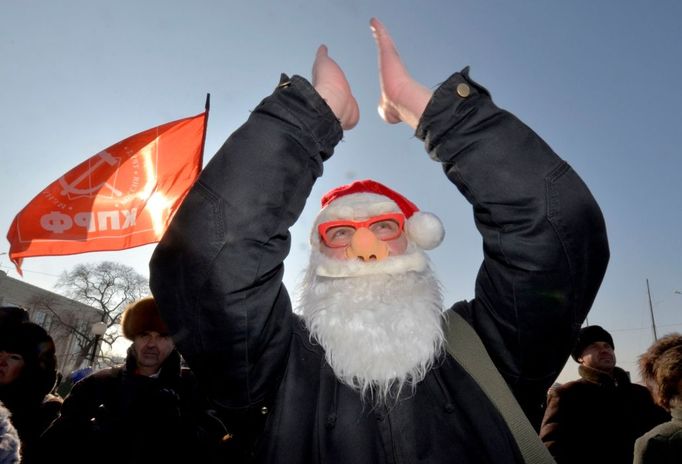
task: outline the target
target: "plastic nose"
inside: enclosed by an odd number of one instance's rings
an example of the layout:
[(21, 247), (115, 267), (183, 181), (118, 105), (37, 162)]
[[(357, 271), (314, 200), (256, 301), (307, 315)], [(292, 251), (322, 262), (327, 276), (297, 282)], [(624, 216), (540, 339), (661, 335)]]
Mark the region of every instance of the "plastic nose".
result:
[(346, 250), (346, 256), (350, 259), (357, 259), (365, 261), (381, 260), (389, 256), (389, 252), (388, 245), (384, 242), (378, 239), (373, 232), (366, 228), (360, 228), (354, 233), (350, 244)]

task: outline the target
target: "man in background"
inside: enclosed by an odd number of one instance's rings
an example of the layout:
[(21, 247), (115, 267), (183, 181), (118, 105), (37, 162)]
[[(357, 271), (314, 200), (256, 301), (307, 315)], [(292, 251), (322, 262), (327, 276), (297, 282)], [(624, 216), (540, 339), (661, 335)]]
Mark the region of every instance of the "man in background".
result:
[(125, 365), (100, 370), (76, 383), (64, 403), (61, 417), (57, 419), (44, 435), (45, 458), (55, 462), (94, 462), (118, 464), (147, 462), (180, 463), (205, 461), (198, 457), (198, 419), (202, 402), (190, 370), (181, 367), (181, 358), (167, 329), (160, 317), (153, 298), (147, 297), (128, 305), (122, 316), (121, 324), (123, 335), (133, 342), (127, 353)]
[(558, 463), (631, 463), (633, 458), (633, 447), (636, 439), (656, 425), (668, 420), (666, 412), (655, 404), (647, 387), (631, 383), (628, 372), (616, 366), (615, 346), (611, 335), (602, 327), (594, 325), (582, 328), (572, 354), (573, 359), (579, 364), (578, 372), (581, 378), (549, 390), (547, 407), (540, 432), (540, 437)]

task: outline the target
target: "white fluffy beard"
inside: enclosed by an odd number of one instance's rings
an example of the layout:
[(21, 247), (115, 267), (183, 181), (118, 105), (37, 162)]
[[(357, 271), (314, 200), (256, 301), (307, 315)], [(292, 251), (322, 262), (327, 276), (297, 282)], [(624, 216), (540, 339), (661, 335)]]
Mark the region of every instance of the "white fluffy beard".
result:
[[(324, 348), (326, 360), (340, 380), (360, 392), (363, 398), (370, 398), (375, 405), (387, 403), (398, 397), (405, 385), (413, 389), (424, 377), (443, 348), (444, 338), (442, 327), (442, 297), (439, 284), (427, 263), (422, 270), (395, 273), (395, 265), (386, 260), (386, 266), (392, 274), (382, 273), (339, 278), (318, 275), (319, 264), (330, 259), (314, 251), (303, 282), (299, 289), (299, 310), (313, 338)], [(381, 270), (381, 263), (373, 263), (375, 272)]]

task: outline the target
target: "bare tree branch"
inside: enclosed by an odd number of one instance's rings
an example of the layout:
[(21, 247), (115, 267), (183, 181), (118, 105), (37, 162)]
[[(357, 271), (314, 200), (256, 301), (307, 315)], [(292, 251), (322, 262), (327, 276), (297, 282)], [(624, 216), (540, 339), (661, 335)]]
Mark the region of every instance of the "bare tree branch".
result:
[(134, 301), (150, 294), (147, 278), (135, 271), (132, 267), (119, 263), (108, 261), (97, 263), (79, 264), (69, 271), (63, 272), (55, 286), (64, 295), (74, 300), (95, 308), (101, 313), (101, 322), (105, 323), (107, 330), (104, 336), (98, 337), (91, 333), (89, 326), (86, 334), (73, 323), (70, 324), (54, 312), (57, 321), (77, 336), (83, 359), (89, 357), (95, 348), (95, 344), (101, 342), (106, 344), (111, 348), (120, 336), (117, 330), (113, 330), (120, 322), (121, 315), (126, 306)]

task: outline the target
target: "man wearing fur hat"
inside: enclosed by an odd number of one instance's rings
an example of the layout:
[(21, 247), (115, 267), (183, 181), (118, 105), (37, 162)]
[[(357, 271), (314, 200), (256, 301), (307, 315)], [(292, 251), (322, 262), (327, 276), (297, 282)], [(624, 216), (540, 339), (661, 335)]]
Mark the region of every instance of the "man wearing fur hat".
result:
[(666, 412), (655, 404), (649, 390), (644, 386), (631, 383), (629, 373), (616, 366), (615, 346), (611, 335), (599, 325), (583, 327), (571, 355), (579, 365), (578, 371), (581, 378), (552, 389), (549, 393), (546, 412), (543, 420), (540, 436), (558, 463), (632, 463), (635, 440), (653, 427), (668, 420)]
[[(282, 281), (283, 263), (290, 246), (289, 230), (300, 214), (315, 181), (343, 134), (358, 122), (358, 107), (342, 71), (321, 45), (313, 67), (312, 84), (300, 76), (284, 77), (271, 96), (264, 99), (209, 163), (184, 202), (151, 260), (151, 285), (161, 311), (183, 354), (216, 408), (222, 413), (247, 409), (261, 411), (266, 423), (253, 451), (253, 461), (284, 463), (520, 463), (524, 459), (502, 416), (478, 384), (446, 350), (443, 320), (444, 305), (424, 251), (436, 247), (444, 235), (441, 223), (394, 190), (371, 180), (355, 182), (326, 194), (311, 237), (312, 254), (296, 315)], [(601, 282), (608, 258), (605, 228), (599, 207), (577, 175), (533, 132), (508, 113), (493, 105), (488, 91), (469, 78), (467, 70), (453, 75), (434, 92), (414, 81), (404, 68), (387, 30), (376, 19), (371, 22), (379, 53), (382, 117), (389, 123), (404, 122), (411, 126), (449, 178), (474, 206), (476, 223), (483, 236), (485, 259), (477, 280), (475, 299), (455, 304), (448, 312), (457, 312), (475, 329), (518, 401), (527, 412), (533, 412), (562, 367)]]
[(43, 446), (52, 462), (138, 463), (143, 462), (183, 463), (193, 462), (197, 455), (196, 430), (197, 408), (201, 404), (191, 372), (181, 366), (181, 359), (167, 328), (159, 316), (154, 300), (150, 296), (130, 304), (123, 313), (121, 323), (123, 335), (131, 341), (124, 366), (109, 368), (98, 371), (76, 383), (64, 402), (61, 417), (57, 419), (44, 435)]

